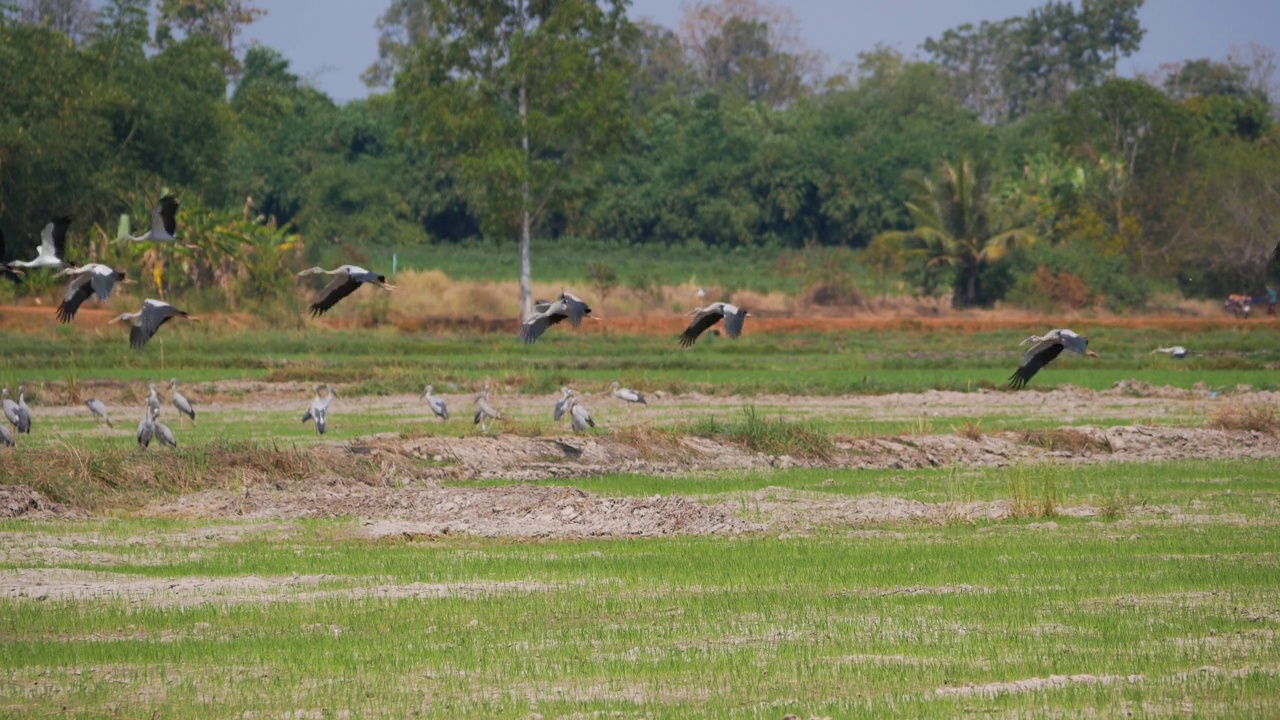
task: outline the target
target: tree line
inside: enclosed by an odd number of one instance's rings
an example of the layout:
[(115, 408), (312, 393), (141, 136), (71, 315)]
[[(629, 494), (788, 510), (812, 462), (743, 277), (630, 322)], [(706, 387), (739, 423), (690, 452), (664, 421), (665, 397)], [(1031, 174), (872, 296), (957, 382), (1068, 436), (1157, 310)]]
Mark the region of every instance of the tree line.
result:
[(689, 4), (677, 29), (631, 18), (626, 0), (393, 0), (379, 21), (379, 58), (363, 76), (373, 92), (365, 99), (339, 104), (298, 76), (278, 51), (238, 40), (261, 11), (248, 0), (110, 0), (97, 9), (87, 0), (17, 0), (0, 10), (0, 231), (20, 239), (56, 212), (71, 211), (96, 252), (109, 253), (120, 214), (142, 217), (164, 190), (177, 191), (221, 250), (192, 250), (165, 281), (212, 289), (238, 279), (249, 293), (271, 269), (230, 267), (245, 241), (268, 263), (287, 262), (284, 253), (358, 258), (375, 247), (509, 237), (525, 258), (541, 244), (573, 237), (677, 249), (684, 246), (849, 247), (880, 272), (899, 274), (924, 293), (952, 292), (957, 305), (982, 305), (1000, 300), (1068, 306), (1139, 307), (1160, 289), (1196, 296), (1255, 293), (1280, 281), (1276, 250), (1280, 217), (1280, 133), (1275, 126), (1275, 53), (1263, 47), (1236, 48), (1224, 59), (1189, 59), (1135, 80), (1116, 76), (1117, 63), (1141, 47), (1140, 0), (1051, 1), (1021, 17), (952, 28), (909, 55), (883, 46), (834, 71), (802, 42), (794, 15), (768, 0), (706, 0)]

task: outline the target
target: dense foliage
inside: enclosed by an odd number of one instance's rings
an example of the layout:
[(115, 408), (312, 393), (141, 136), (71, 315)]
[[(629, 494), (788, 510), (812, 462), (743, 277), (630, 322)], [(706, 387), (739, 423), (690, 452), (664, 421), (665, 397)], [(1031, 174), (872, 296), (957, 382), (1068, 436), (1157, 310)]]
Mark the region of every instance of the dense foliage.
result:
[[(187, 264), (194, 286), (215, 285), (229, 227), (311, 261), (364, 258), (376, 250), (479, 239), (515, 241), (526, 218), (537, 247), (560, 240), (659, 247), (863, 248), (872, 275), (900, 274), (919, 292), (952, 293), (958, 304), (1141, 307), (1160, 289), (1207, 297), (1280, 285), (1280, 157), (1269, 49), (1246, 48), (1223, 60), (1193, 59), (1146, 79), (1117, 78), (1116, 62), (1140, 47), (1139, 0), (1052, 1), (1023, 17), (955, 28), (923, 44), (924, 60), (879, 47), (842, 73), (824, 77), (817, 56), (804, 47), (789, 11), (760, 0), (691, 3), (678, 31), (628, 19), (622, 0), (394, 0), (380, 22), (379, 61), (365, 76), (382, 93), (340, 105), (295, 75), (278, 51), (237, 45), (238, 33), (261, 12), (243, 0), (112, 0), (96, 10), (87, 0), (20, 0), (0, 7), (0, 223), (11, 248), (57, 212), (74, 213), (73, 244), (89, 239), (80, 255), (110, 255), (120, 215), (143, 218), (162, 191), (172, 190), (209, 217)], [(957, 168), (982, 170), (969, 184), (955, 183)]]

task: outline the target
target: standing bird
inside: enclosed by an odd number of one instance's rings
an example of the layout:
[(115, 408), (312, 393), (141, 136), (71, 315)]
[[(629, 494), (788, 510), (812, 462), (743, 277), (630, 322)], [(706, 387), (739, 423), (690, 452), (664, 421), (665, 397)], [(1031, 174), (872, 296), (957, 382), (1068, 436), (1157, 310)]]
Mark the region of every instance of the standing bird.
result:
[(195, 410), (189, 400), (177, 390), (177, 379), (175, 378), (169, 382), (169, 388), (171, 395), (171, 402), (176, 409), (181, 413), (189, 417), (194, 423), (196, 416)]
[(85, 404), (91, 412), (95, 419), (95, 424), (100, 419), (105, 421), (109, 428), (114, 428), (114, 424), (109, 416), (108, 411), (104, 403), (94, 398), (87, 400)]
[(193, 320), (187, 313), (165, 302), (153, 299), (146, 299), (142, 309), (136, 313), (124, 313), (110, 320), (108, 324), (126, 321), (131, 321), (130, 342), (131, 347), (136, 350), (142, 349), (161, 327), (173, 317), (181, 317)]
[(323, 385), (327, 392), (326, 396), (322, 398), (320, 392), (322, 385), (316, 384), (313, 388), (315, 396), (308, 410), (301, 419), (303, 423), (314, 420), (318, 434), (322, 435), (326, 432), (327, 416), (327, 411), (335, 395), (330, 385)]
[(1152, 354), (1160, 353), (1169, 354), (1172, 358), (1180, 360), (1184, 359), (1191, 353), (1188, 349), (1179, 345), (1168, 347), (1160, 347), (1152, 351)]
[(553, 420), (558, 421), (564, 416), (569, 406), (569, 400), (574, 392), (567, 387), (561, 387), (560, 390), (562, 397), (556, 401), (553, 411)]
[(179, 203), (174, 196), (167, 194), (160, 199), (160, 204), (153, 208), (151, 215), (151, 228), (145, 233), (138, 236), (129, 236), (129, 240), (136, 242), (154, 241), (161, 242), (175, 241), (176, 237), (176, 214), (179, 207)]
[(17, 404), (19, 419), (18, 429), (20, 433), (30, 434), (32, 423), (32, 415), (29, 407), (25, 402), (25, 385), (19, 383), (18, 390), (19, 399)]
[(15, 446), (15, 440), (12, 432), (5, 424), (0, 424), (0, 445), (5, 445), (11, 447)]
[(571, 426), (574, 432), (578, 433), (585, 432), (589, 427), (593, 428), (596, 426), (585, 406), (581, 405), (576, 395), (569, 399), (569, 410)]
[(473, 423), (481, 426), (482, 433), (487, 431), (487, 422), (491, 420), (496, 420), (501, 418), (500, 413), (489, 403), (490, 384), (486, 383), (482, 392), (476, 397), (475, 401), (476, 411), (474, 416)]
[(153, 433), (155, 438), (162, 444), (173, 448), (177, 448), (176, 438), (172, 430), (166, 425), (160, 422), (158, 418), (159, 414), (158, 410), (151, 411)]
[(99, 301), (106, 302), (116, 282), (132, 285), (135, 281), (126, 278), (126, 273), (99, 263), (90, 263), (80, 267), (69, 267), (61, 271), (58, 277), (69, 276), (73, 278), (64, 288), (63, 299), (56, 312), (58, 320), (63, 323), (71, 322), (83, 302), (96, 294)]
[(7, 264), (11, 268), (60, 268), (65, 264), (63, 259), (66, 245), (66, 235), (72, 219), (70, 215), (57, 216), (43, 228), (41, 235), (41, 242), (38, 248), (36, 258), (30, 261), (12, 261)]
[(1098, 353), (1087, 349), (1088, 339), (1068, 329), (1061, 328), (1052, 330), (1044, 336), (1030, 336), (1019, 345), (1033, 344), (1024, 354), (1022, 362), (1009, 381), (1009, 387), (1016, 390), (1025, 387), (1029, 381), (1039, 370), (1061, 354), (1064, 348), (1076, 354), (1098, 357)]
[(396, 287), (386, 284), (386, 277), (353, 265), (343, 265), (331, 271), (318, 267), (314, 267), (298, 273), (296, 277), (301, 277), (319, 274), (335, 275), (334, 279), (320, 291), (309, 308), (312, 317), (316, 317), (328, 311), (343, 298), (349, 295), (365, 283), (376, 285), (387, 291), (392, 291)]
[(441, 398), (436, 397), (432, 395), (434, 385), (428, 384), (425, 388), (424, 392), (421, 397), (422, 400), (426, 401), (429, 407), (435, 415), (445, 421), (449, 420), (449, 413), (445, 401)]
[(0, 393), (0, 406), (7, 421), (16, 428), (19, 433), (29, 433), (29, 420), (24, 419), (23, 415), (20, 411), (19, 405), (9, 398), (9, 391), (6, 386)]
[(611, 385), (612, 396), (630, 403), (647, 404), (644, 394), (634, 390), (626, 388), (621, 388), (619, 382), (615, 380)]
[(144, 449), (148, 448), (150, 443), (154, 436), (154, 427), (153, 420), (155, 411), (148, 406), (144, 411), (144, 415), (138, 426), (136, 436), (139, 446)]
[(536, 304), (532, 315), (522, 323), (517, 336), (527, 344), (533, 344), (550, 327), (566, 319), (575, 327), (579, 327), (584, 317), (590, 316), (591, 308), (579, 298), (568, 292), (563, 292), (555, 302)]
[(160, 399), (158, 395), (157, 386), (152, 382), (149, 386), (149, 394), (146, 401), (148, 411), (155, 411), (158, 415), (160, 408)]
[(749, 315), (747, 311), (729, 303), (718, 302), (710, 305), (705, 308), (696, 308), (688, 314), (694, 318), (680, 336), (680, 345), (686, 348), (691, 347), (703, 332), (722, 320), (726, 334), (732, 339), (736, 339), (741, 335), (745, 319)]

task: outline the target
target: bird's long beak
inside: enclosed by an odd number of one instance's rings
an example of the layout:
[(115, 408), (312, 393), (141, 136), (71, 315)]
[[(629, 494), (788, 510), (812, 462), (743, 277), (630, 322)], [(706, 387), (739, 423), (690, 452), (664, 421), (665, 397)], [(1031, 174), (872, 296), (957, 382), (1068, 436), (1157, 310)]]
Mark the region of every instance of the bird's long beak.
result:
[(121, 280), (121, 284), (138, 284), (138, 281), (128, 278)]
[(381, 286), (384, 290), (389, 291), (393, 291), (397, 289), (395, 286), (386, 283), (382, 283)]
[(188, 316), (186, 319), (193, 322), (200, 322), (204, 319), (203, 318), (195, 316)]
[(1094, 351), (1090, 350), (1086, 351), (1087, 356), (1096, 358), (1100, 357), (1098, 353)]

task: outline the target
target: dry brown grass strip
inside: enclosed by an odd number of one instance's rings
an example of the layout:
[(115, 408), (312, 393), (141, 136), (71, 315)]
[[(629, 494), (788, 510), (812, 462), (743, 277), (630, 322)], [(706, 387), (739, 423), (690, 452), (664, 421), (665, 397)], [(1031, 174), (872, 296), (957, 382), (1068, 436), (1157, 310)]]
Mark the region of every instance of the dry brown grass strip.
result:
[(1276, 434), (1280, 434), (1280, 407), (1272, 403), (1250, 403), (1230, 404), (1217, 408), (1207, 422), (1206, 426), (1213, 429), (1239, 431), (1249, 431)]
[(1104, 436), (1097, 436), (1078, 430), (1070, 428), (1058, 428), (1046, 430), (1030, 430), (1023, 433), (1022, 441), (1028, 444), (1054, 451), (1064, 451), (1077, 454), (1085, 452), (1105, 452), (1109, 453), (1113, 451), (1110, 441)]

